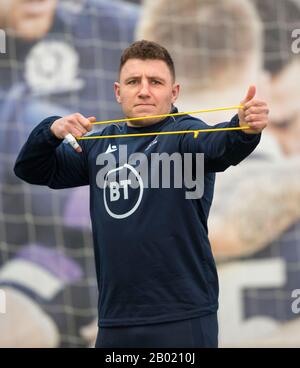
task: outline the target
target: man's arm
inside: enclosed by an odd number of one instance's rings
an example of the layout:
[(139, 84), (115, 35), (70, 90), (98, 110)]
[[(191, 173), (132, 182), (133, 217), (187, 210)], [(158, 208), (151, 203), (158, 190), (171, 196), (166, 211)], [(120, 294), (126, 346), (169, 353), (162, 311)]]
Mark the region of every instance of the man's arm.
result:
[(68, 144), (63, 143), (64, 137), (70, 134), (77, 136), (82, 136), (92, 129), (90, 123), (94, 118), (85, 119), (81, 114), (74, 114), (67, 117), (61, 118), (56, 116), (48, 118), (43, 121), (33, 130), (18, 156), (15, 164), (14, 171), (18, 177), (31, 184), (42, 185), (46, 185), (54, 189), (59, 189), (80, 186), (88, 184), (88, 168), (85, 154), (82, 150), (81, 145), (76, 151)]
[[(249, 155), (256, 147), (260, 140), (261, 134), (247, 134), (242, 131), (218, 131), (220, 132), (200, 133), (197, 139), (190, 134), (185, 135), (182, 139), (182, 148), (183, 152), (204, 153), (205, 171), (208, 172), (220, 172), (225, 170), (232, 165), (236, 165)], [(213, 129), (237, 127), (239, 126), (239, 119), (236, 114), (230, 122), (215, 124)], [(212, 128), (203, 123), (195, 121), (189, 128), (191, 130)]]
[[(268, 125), (268, 115), (269, 111), (265, 102), (254, 99), (256, 91), (255, 87), (251, 86), (248, 91), (246, 98), (240, 103), (243, 107), (235, 117), (228, 123), (221, 123), (214, 126), (214, 129), (224, 128), (247, 127), (251, 129), (232, 131), (221, 131), (214, 133), (200, 133), (197, 139), (187, 133), (182, 139), (182, 148), (184, 152), (195, 152), (204, 153), (205, 167), (205, 171), (210, 172), (216, 172), (223, 171), (232, 165), (236, 165), (249, 155), (256, 147), (260, 140), (262, 130)], [(193, 130), (210, 128), (204, 122), (194, 121), (189, 129)]]

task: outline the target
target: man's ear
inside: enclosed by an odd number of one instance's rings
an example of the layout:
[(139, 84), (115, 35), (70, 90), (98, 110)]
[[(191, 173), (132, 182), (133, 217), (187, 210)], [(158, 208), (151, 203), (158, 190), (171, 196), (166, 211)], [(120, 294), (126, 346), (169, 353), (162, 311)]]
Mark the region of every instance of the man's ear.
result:
[(119, 104), (121, 103), (120, 90), (120, 84), (119, 82), (115, 82), (114, 85), (114, 90), (116, 99)]
[(173, 103), (177, 100), (179, 93), (180, 89), (180, 85), (178, 84), (174, 84), (172, 90), (172, 103)]

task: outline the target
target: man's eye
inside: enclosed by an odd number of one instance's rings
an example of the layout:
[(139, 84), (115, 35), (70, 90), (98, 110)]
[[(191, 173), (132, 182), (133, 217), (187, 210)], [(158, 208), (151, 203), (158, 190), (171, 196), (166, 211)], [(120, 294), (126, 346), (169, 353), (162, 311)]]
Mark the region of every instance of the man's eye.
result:
[(156, 80), (152, 80), (152, 84), (156, 85), (161, 83), (159, 82), (161, 81)]
[(136, 80), (131, 80), (127, 83), (131, 85), (132, 85), (136, 84)]

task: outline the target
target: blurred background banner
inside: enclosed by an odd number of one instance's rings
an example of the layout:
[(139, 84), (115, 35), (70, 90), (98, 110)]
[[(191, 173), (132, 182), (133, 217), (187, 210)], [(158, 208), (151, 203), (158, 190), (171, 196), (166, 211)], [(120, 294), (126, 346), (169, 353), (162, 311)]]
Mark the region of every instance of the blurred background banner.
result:
[[(237, 105), (243, 99), (250, 84), (257, 85), (258, 95), (269, 103), (271, 121), (257, 150), (241, 164), (217, 175), (214, 201), (209, 219), (209, 235), (219, 271), (220, 285), (220, 346), (246, 346), (300, 347), (300, 38), (300, 0), (160, 0), (128, 1), (110, 0), (0, 0), (0, 289), (6, 300), (6, 313), (0, 313), (0, 347), (87, 347), (93, 345), (97, 331), (97, 290), (89, 211), (89, 192), (87, 187), (58, 191), (26, 184), (14, 176), (13, 167), (17, 154), (32, 128), (51, 114), (62, 116), (76, 112), (102, 120), (123, 116), (113, 95), (113, 83), (117, 78), (120, 56), (123, 49), (136, 39), (150, 39), (167, 47), (174, 59), (181, 91), (177, 105), (180, 111)], [(211, 125), (231, 118), (231, 112), (220, 112), (204, 115), (199, 117)]]

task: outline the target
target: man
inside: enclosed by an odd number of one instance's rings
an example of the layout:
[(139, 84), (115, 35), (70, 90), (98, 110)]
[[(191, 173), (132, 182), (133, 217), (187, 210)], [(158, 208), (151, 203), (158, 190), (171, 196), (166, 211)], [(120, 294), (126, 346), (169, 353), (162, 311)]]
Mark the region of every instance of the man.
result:
[[(230, 132), (200, 133), (200, 139), (195, 139), (193, 134), (162, 136), (155, 133), (183, 130), (199, 130), (207, 127), (206, 123), (190, 116), (140, 119), (121, 125), (110, 125), (102, 131), (101, 137), (115, 135), (119, 137), (84, 141), (75, 144), (76, 152), (69, 145), (61, 144), (66, 136), (81, 137), (91, 131), (95, 117), (86, 118), (78, 113), (63, 118), (56, 116), (48, 118), (35, 128), (19, 155), (15, 167), (15, 174), (29, 183), (49, 186), (55, 189), (86, 185), (90, 185), (91, 197), (90, 203), (99, 291), (99, 332), (96, 347), (218, 347), (217, 309), (218, 305), (218, 285), (217, 274), (207, 235), (207, 219), (213, 195), (215, 172), (224, 170), (231, 165), (236, 165), (253, 151), (259, 142), (261, 132), (268, 124), (268, 109), (266, 103), (255, 99), (255, 87), (251, 86), (239, 112), (229, 123), (219, 123), (215, 128), (250, 127), (242, 131)], [(123, 52), (120, 65), (119, 82), (115, 82), (115, 95), (127, 119), (166, 114), (177, 111), (174, 104), (179, 94), (179, 85), (176, 81), (174, 63), (167, 50), (158, 44), (148, 41), (137, 41)], [(184, 186), (174, 188), (146, 187), (142, 177), (133, 166), (133, 160), (124, 162), (120, 157), (116, 168), (106, 171), (104, 183), (100, 182), (101, 170), (105, 169), (105, 154), (112, 154), (116, 158), (124, 143), (130, 153), (143, 153), (147, 163), (154, 153), (176, 154), (192, 153), (194, 160), (197, 153), (204, 153), (204, 192), (202, 198), (186, 199)], [(126, 169), (131, 169), (138, 183), (137, 189), (129, 187), (130, 180), (119, 180)], [(147, 136), (122, 138), (118, 136), (145, 132)], [(153, 175), (154, 167), (147, 167), (146, 171)], [(193, 160), (192, 169), (197, 169)]]

